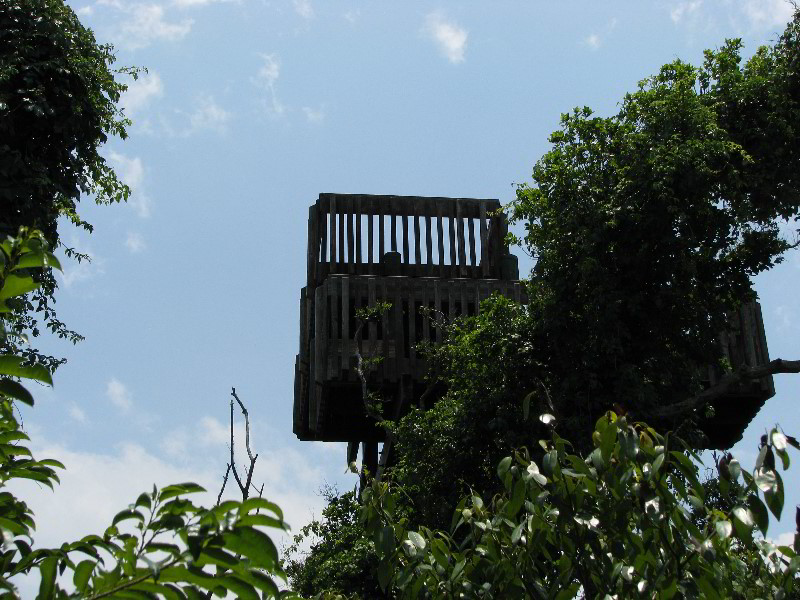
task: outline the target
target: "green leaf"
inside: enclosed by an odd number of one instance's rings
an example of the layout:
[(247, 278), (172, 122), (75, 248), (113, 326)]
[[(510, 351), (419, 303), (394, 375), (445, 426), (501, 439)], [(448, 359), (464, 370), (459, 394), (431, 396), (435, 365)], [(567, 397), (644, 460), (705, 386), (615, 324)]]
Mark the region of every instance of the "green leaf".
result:
[(169, 485), (161, 489), (159, 493), (159, 500), (162, 502), (166, 500), (181, 495), (207, 491), (205, 489), (197, 484), (190, 482), (185, 483)]
[(243, 555), (249, 558), (255, 566), (269, 570), (275, 567), (279, 561), (277, 549), (269, 536), (251, 527), (237, 527), (233, 530), (222, 534), (226, 549)]
[(78, 592), (83, 592), (86, 587), (92, 572), (97, 562), (90, 560), (84, 560), (78, 564), (74, 571), (73, 578), (73, 583)]
[(763, 535), (766, 535), (769, 522), (767, 508), (757, 495), (751, 494), (747, 500), (750, 512), (756, 525)]
[(426, 546), (426, 542), (423, 536), (418, 533), (419, 532), (413, 531), (409, 531), (407, 535), (409, 540), (420, 550), (424, 550)]
[(53, 254), (46, 252), (36, 251), (38, 252), (29, 252), (20, 256), (12, 271), (23, 268), (51, 267), (63, 271), (62, 267), (58, 259)]
[(782, 480), (777, 472), (773, 472), (775, 477), (775, 483), (769, 490), (764, 493), (766, 503), (770, 510), (777, 519), (780, 519), (784, 503), (784, 488)]
[(240, 513), (248, 513), (253, 511), (262, 509), (270, 511), (277, 516), (279, 520), (283, 521), (284, 517), (282, 510), (278, 505), (263, 498), (256, 497), (254, 498), (250, 498), (246, 500), (241, 504)]
[(733, 527), (731, 522), (727, 520), (719, 520), (715, 522), (715, 528), (717, 533), (720, 538), (725, 539), (731, 536), (733, 531)]
[(48, 370), (42, 364), (29, 365), (25, 365), (25, 358), (10, 354), (0, 355), (0, 375), (10, 376), (37, 380), (47, 384), (52, 385), (52, 378)]
[(0, 288), (0, 300), (3, 300), (23, 295), (40, 287), (41, 283), (35, 282), (30, 276), (21, 276), (9, 274), (5, 279)]
[(748, 543), (752, 541), (752, 530), (754, 522), (752, 512), (745, 507), (738, 506), (733, 509), (732, 513), (733, 519), (733, 523), (739, 537)]
[(39, 569), (41, 577), (38, 598), (49, 599), (54, 596), (55, 583), (58, 560), (58, 556), (48, 556), (39, 564)]
[(127, 520), (134, 519), (144, 523), (145, 519), (143, 515), (136, 510), (126, 509), (117, 513), (114, 517), (112, 521), (112, 525), (116, 525), (121, 522)]
[(0, 380), (0, 393), (20, 401), (33, 407), (34, 402), (33, 397), (27, 389), (18, 382), (4, 378)]
[(511, 466), (512, 460), (512, 456), (505, 456), (499, 463), (497, 469), (498, 476), (502, 480), (509, 470)]

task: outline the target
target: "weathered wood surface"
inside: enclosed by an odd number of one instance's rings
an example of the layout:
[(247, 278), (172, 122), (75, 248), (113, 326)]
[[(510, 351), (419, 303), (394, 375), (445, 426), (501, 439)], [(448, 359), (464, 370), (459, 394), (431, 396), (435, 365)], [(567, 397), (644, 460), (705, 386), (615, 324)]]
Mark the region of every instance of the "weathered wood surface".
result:
[[(358, 351), (365, 358), (381, 357), (382, 361), (369, 373), (371, 384), (379, 386), (396, 385), (405, 376), (422, 383), (427, 367), (425, 359), (417, 350), (419, 342), (442, 342), (441, 320), (478, 313), (480, 302), (496, 292), (511, 298), (525, 299), (521, 282), (489, 280), (362, 276), (331, 274), (314, 291), (312, 299), (305, 289), (301, 295), (304, 305), (301, 310), (301, 353), (297, 358), (295, 369), (295, 433), (302, 439), (330, 439), (331, 420), (355, 417), (340, 415), (331, 396), (331, 386), (345, 386), (358, 384), (356, 368)], [(357, 324), (356, 309), (383, 302), (391, 303), (391, 309), (361, 329), (360, 342), (354, 339)], [(425, 317), (425, 306), (431, 316)]]
[[(400, 275), (412, 277), (459, 277), (473, 279), (500, 279), (501, 257), (509, 252), (504, 238), (507, 228), (504, 215), (499, 212), (500, 204), (497, 199), (441, 198), (339, 194), (320, 194), (318, 201), (310, 208), (308, 231), (308, 288), (315, 288), (328, 274), (387, 275), (382, 266), (382, 258), (387, 251), (401, 252)], [(378, 229), (376, 249), (374, 229)], [(389, 240), (385, 240), (387, 224)]]

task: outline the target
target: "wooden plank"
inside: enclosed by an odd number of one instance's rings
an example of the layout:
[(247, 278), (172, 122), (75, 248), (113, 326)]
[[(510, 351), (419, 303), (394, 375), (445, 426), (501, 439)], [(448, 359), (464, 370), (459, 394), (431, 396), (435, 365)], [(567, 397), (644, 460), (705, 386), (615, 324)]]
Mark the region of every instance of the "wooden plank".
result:
[(466, 316), (468, 315), (468, 304), (467, 285), (468, 285), (466, 281), (462, 281), (458, 283), (459, 287), (459, 291), (461, 310), (461, 315)]
[(447, 282), (448, 304), (448, 322), (452, 322), (456, 315), (455, 306), (455, 281), (451, 280)]
[(402, 233), (403, 247), (402, 262), (407, 265), (410, 264), (409, 241), (409, 237), (408, 216), (404, 215), (402, 217)]
[(393, 211), (391, 214), (391, 225), (390, 229), (391, 243), (391, 250), (396, 253), (397, 250), (397, 239), (396, 230), (397, 216)]
[(356, 247), (355, 264), (358, 265), (362, 264), (362, 222), (361, 224), (362, 219), (360, 207), (361, 201), (359, 197), (355, 206), (355, 243)]
[(394, 280), (392, 288), (394, 311), (394, 325), (395, 371), (399, 379), (405, 371), (403, 367), (405, 359), (404, 342), (403, 315), (403, 307), (400, 282), (403, 280), (398, 278)]
[(490, 274), (488, 239), (486, 216), (486, 203), (481, 201), (479, 208), (480, 233), (481, 251), (481, 273), (484, 278), (488, 278)]
[(330, 259), (329, 261), (330, 265), (329, 272), (331, 273), (336, 272), (337, 257), (336, 250), (336, 201), (335, 196), (332, 196), (330, 200), (330, 221), (329, 225), (330, 233)]
[[(375, 317), (368, 322), (367, 332), (369, 341), (368, 357), (371, 358), (375, 357), (377, 345), (377, 323)], [(377, 302), (376, 291), (376, 281), (374, 277), (368, 279), (368, 307), (372, 308), (376, 306)]]
[(371, 266), (373, 263), (373, 255), (374, 233), (373, 231), (374, 227), (374, 215), (367, 215), (368, 221), (368, 231), (367, 238), (368, 236), (367, 263)]
[(408, 307), (408, 333), (409, 355), (409, 373), (413, 375), (415, 373), (416, 361), (416, 353), (415, 349), (416, 341), (416, 318), (417, 320), (416, 309), (417, 285), (418, 279), (415, 278), (404, 281), (407, 287)]
[(338, 242), (339, 249), (338, 264), (338, 272), (342, 273), (346, 272), (345, 243), (346, 245), (345, 232), (346, 210), (344, 202), (337, 202), (338, 213), (337, 217), (338, 221), (339, 241)]
[(333, 379), (338, 378), (340, 359), (339, 355), (341, 334), (340, 336), (340, 328), (341, 325), (339, 307), (340, 281), (340, 277), (329, 277), (327, 280), (327, 292), (331, 302), (330, 320), (331, 326), (331, 332), (327, 360), (327, 379)]
[[(458, 252), (458, 263), (459, 267), (466, 266), (465, 241), (464, 221), (462, 211), (462, 204), (460, 200), (456, 200), (456, 210), (457, 214), (456, 218), (457, 222)], [(460, 276), (464, 275), (463, 269), (459, 269), (458, 272)]]
[(476, 247), (475, 230), (474, 226), (475, 220), (471, 218), (467, 220), (468, 225), (469, 245), (469, 264), (472, 266), (476, 266)]
[(346, 216), (347, 226), (348, 261), (348, 272), (353, 274), (355, 262), (354, 230), (354, 217), (353, 213), (348, 211)]
[(307, 275), (307, 285), (312, 286), (315, 280), (319, 255), (319, 238), (317, 234), (317, 209), (316, 205), (312, 205), (309, 209), (308, 230)]
[[(432, 246), (431, 217), (427, 215), (425, 217), (426, 241), (426, 264), (431, 268), (433, 264), (432, 257)], [(432, 271), (430, 275), (433, 275)]]
[(441, 208), (437, 218), (438, 255), (439, 273), (440, 278), (445, 276), (445, 262), (443, 230), (442, 213), (441, 215)]
[(329, 269), (328, 260), (328, 248), (327, 233), (328, 229), (327, 218), (328, 213), (319, 206), (318, 213), (318, 228), (320, 236), (320, 261), (318, 264), (316, 279), (314, 285), (322, 281), (327, 274)]
[(381, 212), (379, 216), (379, 256), (377, 257), (377, 261), (379, 264), (382, 260), (385, 253), (385, 235), (384, 228), (385, 230), (384, 214)]
[(430, 290), (431, 282), (427, 279), (422, 279), (420, 282), (422, 290), (421, 299), (423, 308), (425, 307), (425, 314), (420, 314), (420, 318), (422, 319), (422, 337), (424, 342), (430, 342), (430, 314), (429, 310), (430, 306)]
[[(390, 316), (394, 309), (393, 305), (390, 310), (382, 314), (382, 350), (384, 359), (382, 365), (384, 377), (391, 381), (396, 381), (396, 374), (394, 362), (390, 359)], [(384, 302), (391, 302), (387, 285), (387, 278), (382, 278), (381, 300)]]
[[(443, 313), (441, 291), (441, 284), (442, 280), (437, 278), (434, 282), (434, 318), (438, 321), (444, 316)], [(436, 326), (436, 343), (442, 343), (442, 329), (441, 324)]]
[(415, 264), (419, 265), (422, 263), (421, 258), (421, 246), (420, 223), (418, 215), (414, 215), (413, 220), (414, 226), (415, 250), (414, 252)]
[(349, 293), (349, 277), (341, 277), (341, 317), (342, 321), (341, 350), (341, 369), (344, 373), (349, 369), (350, 363), (350, 323), (349, 319), (350, 311), (350, 304), (352, 300)]
[(456, 246), (456, 239), (454, 217), (449, 217), (448, 219), (449, 225), (450, 267), (449, 271), (450, 277), (457, 277), (457, 269)]

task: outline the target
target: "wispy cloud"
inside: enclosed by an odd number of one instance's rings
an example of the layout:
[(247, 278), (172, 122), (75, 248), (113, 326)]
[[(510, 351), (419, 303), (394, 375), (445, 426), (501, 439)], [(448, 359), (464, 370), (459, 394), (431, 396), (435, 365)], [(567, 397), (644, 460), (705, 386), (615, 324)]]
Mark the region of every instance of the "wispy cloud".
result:
[(128, 232), (125, 242), (125, 247), (133, 254), (137, 254), (141, 252), (146, 249), (146, 244), (143, 238), (139, 233), (133, 232)]
[(772, 27), (781, 26), (785, 25), (792, 17), (794, 9), (793, 5), (786, 0), (745, 0), (742, 4), (742, 10), (751, 27), (758, 30), (768, 29)]
[(137, 79), (128, 84), (128, 88), (121, 98), (120, 103), (121, 107), (124, 108), (127, 114), (131, 115), (144, 108), (155, 98), (159, 98), (163, 96), (163, 83), (158, 73), (152, 71), (142, 75)]
[(618, 20), (615, 16), (608, 21), (608, 22), (602, 32), (593, 32), (584, 39), (584, 43), (593, 50), (598, 50), (603, 44), (605, 40), (617, 26)]
[(310, 19), (314, 17), (314, 11), (312, 6), (310, 0), (292, 0), (295, 12), (303, 18), (306, 19)]
[(315, 109), (311, 107), (305, 106), (301, 108), (306, 117), (307, 122), (312, 123), (320, 123), (324, 120), (325, 116), (325, 112), (324, 107), (322, 107)]
[(113, 376), (107, 383), (106, 392), (106, 396), (111, 402), (113, 404), (123, 412), (128, 412), (132, 405), (131, 394), (125, 385)]
[(70, 417), (79, 423), (86, 424), (88, 421), (87, 417), (85, 413), (78, 405), (73, 402), (70, 405), (68, 409), (68, 413)]
[(144, 168), (141, 159), (138, 157), (131, 158), (112, 150), (109, 155), (109, 161), (123, 182), (127, 184), (131, 189), (131, 194), (128, 203), (137, 213), (142, 218), (146, 218), (150, 216), (151, 212), (151, 200), (144, 190)]
[(442, 11), (434, 11), (426, 16), (423, 30), (438, 46), (443, 55), (452, 63), (456, 64), (464, 61), (467, 41), (468, 37), (468, 32), (453, 21), (447, 19)]
[(252, 82), (258, 87), (266, 91), (268, 96), (263, 103), (268, 113), (274, 116), (281, 116), (285, 113), (286, 108), (277, 97), (275, 85), (280, 76), (280, 62), (279, 57), (275, 54), (259, 54), (263, 62), (256, 75), (252, 78)]
[(361, 16), (360, 9), (356, 9), (352, 9), (345, 12), (343, 16), (350, 24), (355, 24)]
[(231, 113), (227, 111), (217, 104), (214, 98), (209, 95), (201, 95), (196, 102), (196, 108), (189, 116), (190, 126), (184, 135), (189, 135), (201, 131), (212, 131), (223, 135), (227, 130), (227, 125), (231, 117)]
[(146, 47), (155, 41), (168, 41), (172, 42), (182, 40), (190, 31), (194, 21), (190, 18), (185, 18), (178, 21), (168, 21), (164, 6), (157, 4), (124, 4), (118, 1), (116, 5), (125, 15), (115, 37), (117, 43), (130, 49), (137, 49)]
[(703, 3), (703, 0), (692, 0), (688, 1), (682, 1), (677, 3), (670, 11), (670, 17), (673, 22), (677, 24), (683, 21), (687, 18), (697, 14)]

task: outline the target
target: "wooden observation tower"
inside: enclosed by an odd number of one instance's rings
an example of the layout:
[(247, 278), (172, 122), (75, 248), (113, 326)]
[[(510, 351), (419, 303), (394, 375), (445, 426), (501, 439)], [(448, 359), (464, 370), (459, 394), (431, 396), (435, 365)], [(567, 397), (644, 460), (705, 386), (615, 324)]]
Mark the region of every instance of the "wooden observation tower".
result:
[[(384, 397), (383, 414), (388, 417), (397, 416), (424, 392), (425, 361), (416, 350), (421, 341), (441, 342), (442, 330), (420, 312), (423, 306), (449, 317), (479, 312), (479, 302), (496, 292), (520, 301), (524, 293), (519, 280), (516, 257), (510, 255), (505, 240), (507, 225), (498, 200), (338, 194), (321, 194), (309, 211), (307, 284), (301, 291), (300, 328), (300, 351), (295, 361), (294, 432), (300, 440), (348, 441), (352, 452), (361, 441), (366, 468), (376, 471), (378, 443), (384, 440), (384, 433), (366, 413), (357, 363), (359, 357), (382, 357), (370, 374), (370, 388)], [(391, 308), (365, 326), (356, 342), (356, 309), (390, 302)]]
[[(496, 292), (518, 301), (526, 300), (517, 264), (506, 243), (507, 224), (498, 200), (343, 194), (322, 194), (309, 209), (307, 283), (301, 292), (299, 353), (296, 358), (293, 429), (299, 440), (348, 441), (348, 461), (353, 460), (361, 442), (364, 466), (375, 474), (378, 466), (378, 446), (386, 434), (367, 413), (358, 365), (359, 358), (382, 358), (369, 374), (369, 388), (383, 398), (383, 417), (396, 419), (427, 390), (425, 361), (417, 349), (420, 341), (441, 342), (442, 332), (434, 320), (423, 315), (424, 308), (449, 318), (478, 313), (481, 301)], [(774, 390), (771, 376), (740, 385), (715, 402), (716, 414), (703, 424), (713, 448), (728, 448), (739, 440), (745, 428)], [(744, 304), (730, 320), (730, 328), (720, 336), (721, 350), (734, 369), (744, 365), (752, 367), (769, 362), (760, 306), (755, 302)], [(359, 330), (355, 311), (381, 302), (390, 303), (391, 308)], [(709, 367), (706, 385), (714, 385), (723, 374)]]

